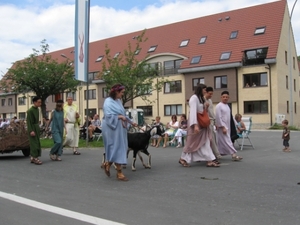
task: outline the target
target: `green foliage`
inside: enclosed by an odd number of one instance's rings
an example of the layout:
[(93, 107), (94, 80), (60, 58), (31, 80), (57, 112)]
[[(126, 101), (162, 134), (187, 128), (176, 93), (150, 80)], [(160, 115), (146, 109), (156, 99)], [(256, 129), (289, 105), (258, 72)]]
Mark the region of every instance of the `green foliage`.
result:
[[(275, 124), (268, 129), (273, 130), (282, 130), (283, 128), (284, 127), (280, 124), (275, 123)], [(299, 129), (297, 127), (293, 126), (288, 126), (289, 130), (299, 131)]]
[(134, 47), (128, 41), (128, 47), (124, 51), (117, 56), (111, 56), (109, 47), (107, 44), (105, 50), (105, 55), (106, 61), (103, 62), (102, 66), (102, 70), (100, 74), (101, 79), (105, 81), (107, 92), (114, 84), (121, 84), (126, 87), (125, 92), (122, 98), (123, 105), (128, 102), (140, 96), (145, 102), (151, 103), (149, 99), (147, 99), (148, 94), (154, 91), (161, 91), (163, 86), (164, 80), (161, 76), (157, 81), (153, 82), (153, 80), (159, 77), (159, 73), (158, 68), (155, 68), (146, 62), (147, 56), (143, 59), (139, 61), (136, 57), (136, 53), (141, 50), (140, 44), (147, 41), (147, 38), (145, 38), (145, 30), (140, 35), (136, 37), (136, 43)]
[(8, 91), (12, 91), (16, 93), (26, 93), (32, 91), (38, 96), (42, 98), (42, 111), (44, 116), (46, 109), (45, 101), (49, 95), (53, 95), (67, 91), (75, 91), (79, 82), (74, 79), (74, 71), (73, 67), (71, 63), (68, 59), (62, 63), (59, 63), (55, 60), (48, 54), (49, 50), (49, 46), (44, 39), (41, 43), (41, 51), (33, 49), (33, 53), (23, 60), (15, 62), (6, 75), (5, 75), (0, 84)]
[(298, 61), (300, 61), (300, 56), (297, 56)]
[[(88, 142), (88, 144), (87, 146), (86, 140), (80, 139), (79, 138), (79, 143), (78, 147), (81, 148), (87, 148), (85, 147), (90, 148), (103, 147), (104, 145), (102, 139), (101, 139), (97, 142), (98, 141)], [(51, 148), (54, 144), (52, 139), (43, 139), (39, 140), (41, 141), (41, 146), (43, 149), (46, 148)]]

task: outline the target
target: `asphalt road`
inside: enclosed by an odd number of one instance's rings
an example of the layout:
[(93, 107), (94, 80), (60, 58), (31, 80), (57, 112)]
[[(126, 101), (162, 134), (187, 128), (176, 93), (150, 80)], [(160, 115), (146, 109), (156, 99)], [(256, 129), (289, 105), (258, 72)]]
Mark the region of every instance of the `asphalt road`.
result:
[[(49, 149), (44, 150), (41, 158), (45, 163), (40, 166), (29, 164), (29, 158), (24, 158), (21, 152), (12, 154), (0, 155), (0, 225), (32, 225), (39, 224), (46, 225), (50, 224), (73, 225), (89, 224), (168, 225), (186, 224), (221, 225), (255, 225), (300, 224), (300, 185), (296, 185), (300, 180), (300, 132), (292, 132), (290, 144), (293, 152), (283, 153), (282, 147), (281, 131), (253, 131), (250, 137), (256, 149), (247, 147), (237, 153), (245, 158), (240, 162), (233, 162), (229, 156), (222, 158), (221, 168), (207, 168), (204, 163), (193, 163), (191, 168), (184, 168), (178, 162), (182, 150), (174, 147), (158, 148), (149, 147), (149, 151), (152, 155), (152, 169), (144, 169), (138, 159), (136, 164), (137, 172), (131, 172), (129, 165), (123, 173), (129, 178), (128, 182), (117, 181), (115, 170), (111, 171), (113, 177), (107, 178), (100, 166), (101, 160), (104, 149), (80, 149), (82, 155), (78, 156), (72, 155), (71, 150), (65, 150), (61, 162), (51, 162), (48, 156)], [(131, 163), (131, 153), (128, 162)]]

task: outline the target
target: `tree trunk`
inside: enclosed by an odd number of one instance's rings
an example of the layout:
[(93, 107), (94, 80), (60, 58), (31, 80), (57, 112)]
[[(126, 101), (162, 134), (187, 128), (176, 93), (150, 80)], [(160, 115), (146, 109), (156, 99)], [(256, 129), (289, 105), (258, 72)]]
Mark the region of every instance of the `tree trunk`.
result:
[(42, 101), (41, 108), (42, 112), (42, 116), (43, 118), (46, 117), (46, 106), (45, 101), (43, 98)]

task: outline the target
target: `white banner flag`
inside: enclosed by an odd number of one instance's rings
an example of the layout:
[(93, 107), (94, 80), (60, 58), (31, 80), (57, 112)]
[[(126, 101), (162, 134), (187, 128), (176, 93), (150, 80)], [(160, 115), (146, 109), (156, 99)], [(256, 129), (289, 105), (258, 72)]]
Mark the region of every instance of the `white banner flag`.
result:
[(89, 33), (89, 0), (76, 0), (75, 23), (75, 77), (77, 80), (87, 82), (88, 65), (88, 61)]

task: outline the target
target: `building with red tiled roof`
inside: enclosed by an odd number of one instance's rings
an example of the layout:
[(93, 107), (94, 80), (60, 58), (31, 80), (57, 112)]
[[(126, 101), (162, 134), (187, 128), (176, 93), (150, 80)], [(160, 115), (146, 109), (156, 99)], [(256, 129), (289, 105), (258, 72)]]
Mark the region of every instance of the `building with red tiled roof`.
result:
[[(255, 127), (267, 127), (277, 122), (278, 115), (283, 115), (298, 127), (300, 121), (296, 116), (299, 111), (299, 71), (293, 34), (289, 28), (289, 13), (286, 0), (282, 0), (250, 7), (230, 11), (147, 29), (145, 35), (149, 40), (141, 44), (141, 50), (137, 56), (138, 60), (148, 56), (147, 62), (156, 65), (162, 76), (167, 76), (172, 85), (166, 83), (162, 91), (149, 96), (155, 103), (147, 106), (144, 101), (138, 98), (133, 100), (127, 107), (144, 109), (146, 118), (153, 118), (157, 115), (161, 116), (163, 122), (169, 122), (171, 114), (179, 115), (188, 112), (186, 101), (193, 93), (193, 88), (199, 83), (203, 83), (214, 88), (213, 103), (219, 103), (220, 93), (227, 89), (230, 93), (230, 104), (233, 114), (239, 113), (245, 116), (251, 116)], [(95, 77), (102, 68), (102, 64), (105, 60), (105, 44), (109, 46), (112, 55), (119, 52), (123, 52), (127, 47), (129, 41), (133, 46), (136, 41), (135, 37), (140, 35), (142, 31), (138, 31), (90, 43), (89, 48), (89, 73), (90, 79), (94, 80), (90, 88), (95, 98), (90, 100), (90, 106), (93, 111), (102, 114), (102, 107), (105, 96), (103, 89), (106, 85)], [(73, 47), (50, 53), (55, 58), (60, 61), (66, 60), (60, 55), (69, 58), (74, 58)], [(84, 94), (79, 91), (77, 95), (79, 104), (83, 114), (85, 106)], [(291, 52), (289, 52), (288, 32), (291, 32)], [(83, 93), (86, 87), (80, 89)]]

